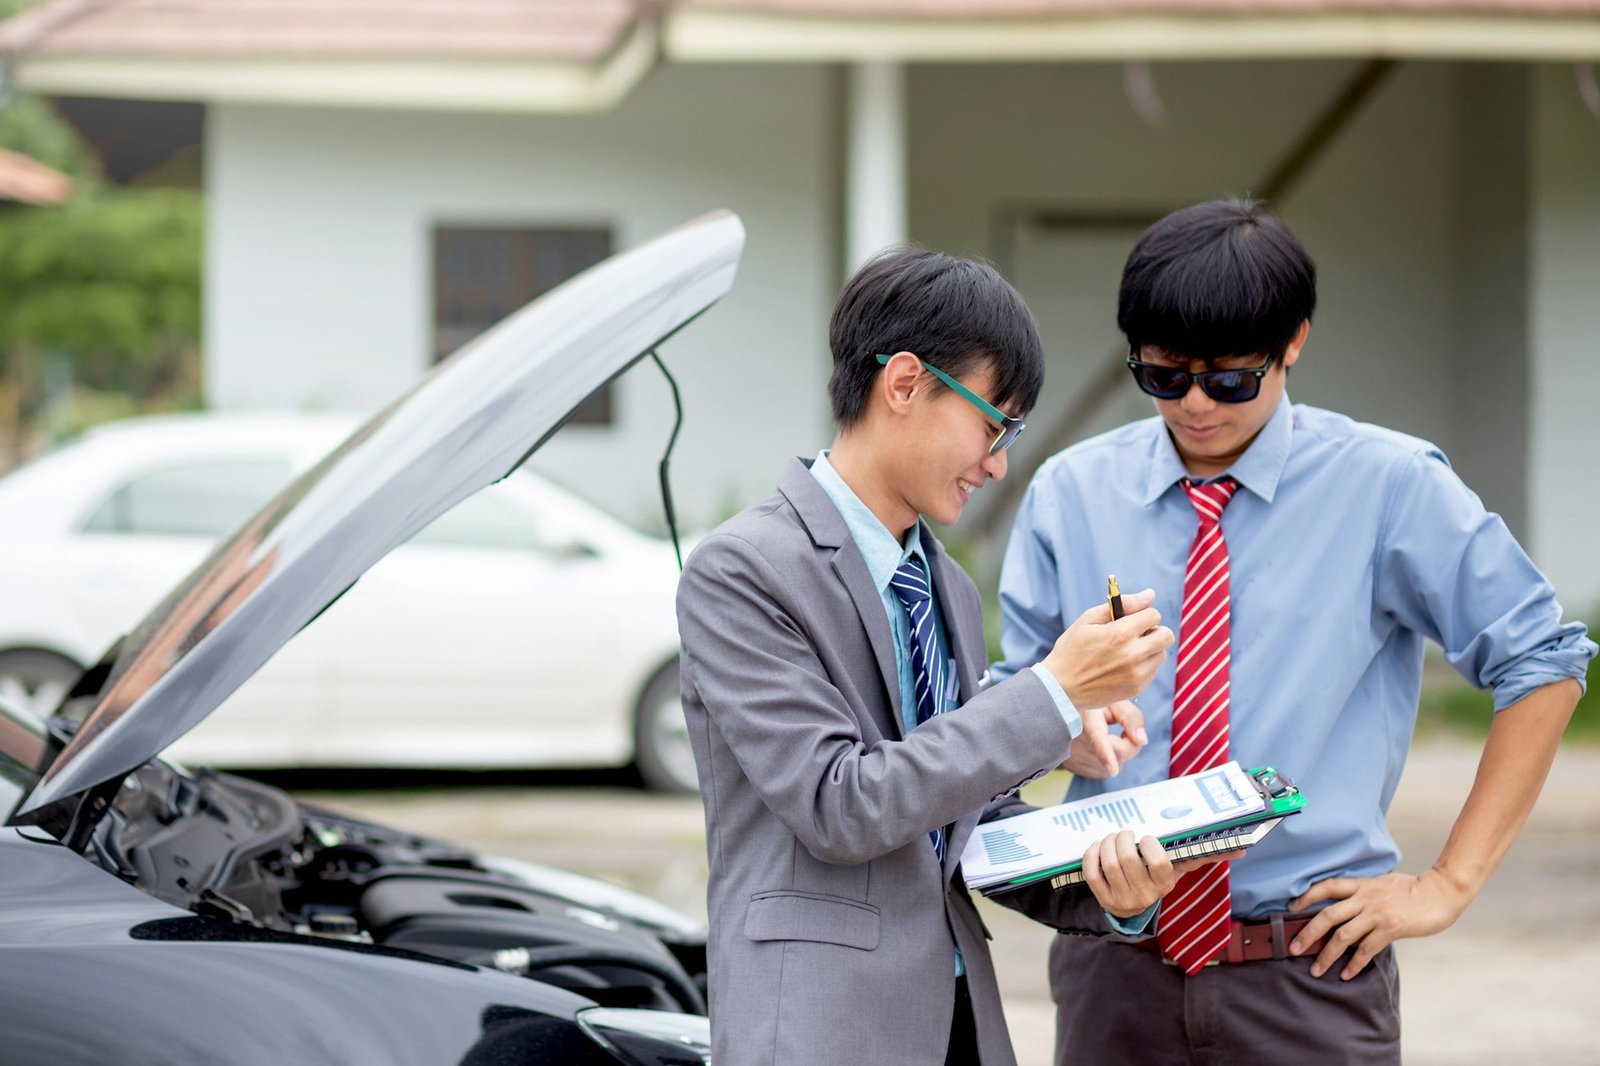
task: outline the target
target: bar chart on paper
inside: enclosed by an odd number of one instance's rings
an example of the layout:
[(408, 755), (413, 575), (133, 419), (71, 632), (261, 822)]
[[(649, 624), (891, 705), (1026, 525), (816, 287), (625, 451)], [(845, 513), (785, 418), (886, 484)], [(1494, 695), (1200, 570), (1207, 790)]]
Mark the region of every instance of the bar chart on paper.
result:
[(1039, 853), (1026, 844), (1021, 834), (1004, 829), (996, 829), (981, 833), (984, 848), (990, 862), (997, 864), (1006, 864), (1020, 862), (1040, 857)]
[(1145, 820), (1137, 799), (1120, 799), (1052, 815), (1052, 822), (1077, 832), (1086, 832), (1093, 828), (1099, 828), (1107, 833), (1144, 824)]

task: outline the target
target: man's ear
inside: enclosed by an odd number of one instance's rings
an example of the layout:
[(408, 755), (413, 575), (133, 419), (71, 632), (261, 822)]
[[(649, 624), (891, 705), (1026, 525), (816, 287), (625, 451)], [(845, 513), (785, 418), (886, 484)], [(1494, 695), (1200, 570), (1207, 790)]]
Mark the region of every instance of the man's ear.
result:
[(1310, 325), (1309, 319), (1304, 319), (1285, 349), (1282, 362), (1286, 368), (1293, 365), (1297, 361), (1308, 338)]
[(902, 351), (894, 354), (885, 367), (878, 386), (880, 393), (889, 409), (898, 413), (909, 409), (918, 382), (922, 377), (923, 369), (920, 359), (911, 352)]

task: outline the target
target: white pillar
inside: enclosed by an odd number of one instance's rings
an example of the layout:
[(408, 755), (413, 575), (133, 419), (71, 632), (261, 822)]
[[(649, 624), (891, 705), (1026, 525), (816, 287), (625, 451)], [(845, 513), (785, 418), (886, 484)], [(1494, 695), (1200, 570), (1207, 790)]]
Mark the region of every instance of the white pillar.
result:
[(874, 62), (855, 63), (850, 69), (848, 101), (845, 268), (847, 274), (884, 247), (907, 240), (907, 146), (904, 67), (896, 62)]
[(1535, 69), (1533, 91), (1530, 280), (1530, 444), (1529, 495), (1531, 555), (1550, 577), (1567, 612), (1592, 621), (1600, 606), (1600, 556), (1594, 544), (1600, 529), (1600, 476), (1594, 468), (1600, 453), (1600, 421), (1595, 418), (1595, 398), (1600, 395), (1600, 201), (1600, 122), (1584, 108), (1570, 64), (1551, 64)]

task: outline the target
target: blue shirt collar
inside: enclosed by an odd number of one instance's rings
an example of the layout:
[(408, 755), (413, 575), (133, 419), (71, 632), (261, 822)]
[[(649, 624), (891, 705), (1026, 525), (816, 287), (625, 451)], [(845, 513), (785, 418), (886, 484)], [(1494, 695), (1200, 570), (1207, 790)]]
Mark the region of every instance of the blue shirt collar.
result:
[(926, 557), (920, 546), (920, 521), (912, 524), (903, 547), (840, 476), (827, 460), (828, 450), (820, 451), (811, 468), (811, 472), (844, 520), (851, 537), (864, 559), (876, 589), (881, 592), (888, 587), (891, 578), (901, 564), (914, 552), (926, 563)]
[[(1222, 476), (1232, 476), (1243, 487), (1267, 502), (1272, 501), (1288, 460), (1293, 430), (1292, 407), (1286, 389), (1272, 416), (1246, 451)], [(1143, 503), (1148, 507), (1176, 483), (1190, 476), (1164, 425), (1155, 436), (1149, 466), (1150, 472)]]

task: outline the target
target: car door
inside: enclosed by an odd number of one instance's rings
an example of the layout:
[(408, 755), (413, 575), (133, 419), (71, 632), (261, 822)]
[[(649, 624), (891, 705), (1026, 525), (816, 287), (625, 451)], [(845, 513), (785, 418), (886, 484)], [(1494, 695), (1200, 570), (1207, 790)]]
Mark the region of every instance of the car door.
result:
[[(71, 537), (64, 570), (79, 575), (70, 585), (82, 627), (108, 643), (135, 625), (207, 555), (215, 541), (232, 530), (288, 483), (294, 470), (288, 455), (252, 451), (168, 459), (145, 465), (120, 477), (88, 512)], [(307, 630), (172, 750), (175, 757), (187, 762), (232, 765), (276, 765), (298, 762), (300, 742), (327, 699), (332, 652)]]
[(628, 582), (603, 544), (557, 528), (526, 493), (517, 492), (517, 477), (467, 498), (376, 566), (324, 616), (339, 645), (333, 728), (319, 736), (334, 761), (400, 765), (620, 765), (631, 753), (632, 702), (642, 682), (634, 665), (616, 652), (628, 633)]

